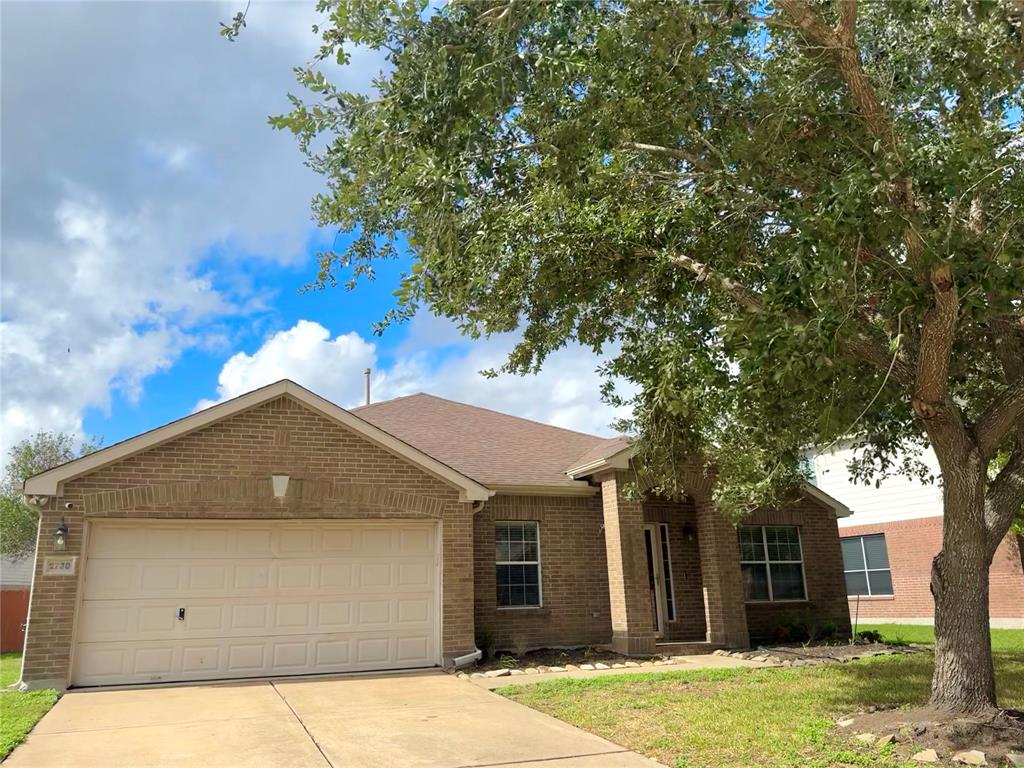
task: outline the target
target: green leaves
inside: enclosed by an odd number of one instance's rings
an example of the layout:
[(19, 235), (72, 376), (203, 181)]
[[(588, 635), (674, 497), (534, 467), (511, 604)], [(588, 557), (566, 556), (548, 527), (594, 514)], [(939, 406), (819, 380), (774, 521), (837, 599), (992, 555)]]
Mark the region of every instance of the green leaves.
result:
[[(315, 68), (297, 73), (310, 97), (270, 124), (296, 133), (310, 165), (324, 176), (328, 189), (313, 202), (317, 220), (357, 235), (346, 252), (324, 254), (316, 285), (354, 284), (378, 258), (392, 258), (400, 231), (414, 245), (416, 260), (384, 322), (400, 321), (425, 304), (475, 335), (522, 329), (523, 339), (505, 369), (534, 371), (553, 350), (574, 339), (611, 355), (606, 371), (639, 384), (632, 419), (621, 426), (638, 434), (652, 484), (670, 493), (676, 488), (672, 462), (681, 455), (702, 455), (719, 465), (723, 504), (737, 510), (776, 497), (797, 482), (800, 451), (852, 433), (887, 455), (921, 433), (907, 409), (908, 390), (883, 374), (893, 354), (913, 367), (918, 327), (931, 301), (908, 262), (908, 240), (930, 261), (950, 261), (962, 301), (951, 379), (954, 399), (974, 414), (1000, 375), (988, 331), (992, 316), (1020, 315), (1024, 278), (1024, 147), (1019, 130), (1022, 89), (1020, 21), (1001, 4), (930, 0), (861, 4), (857, 30), (861, 65), (898, 137), (895, 145), (873, 133), (838, 68), (770, 10), (753, 3), (546, 2), (451, 3), (439, 9), (387, 0), (324, 0), (323, 59), (359, 45), (385, 52), (388, 64), (372, 96), (339, 91)], [(872, 345), (882, 363), (851, 352), (852, 342)], [(908, 187), (914, 196), (911, 212), (899, 202)], [(903, 471), (879, 460), (878, 471)]]
[(14, 445), (10, 450), (0, 485), (0, 550), (4, 556), (19, 558), (32, 554), (36, 543), (38, 512), (27, 504), (21, 492), (24, 481), (31, 476), (96, 450), (100, 447), (101, 441), (88, 440), (76, 446), (74, 437), (66, 433), (55, 433), (43, 431)]

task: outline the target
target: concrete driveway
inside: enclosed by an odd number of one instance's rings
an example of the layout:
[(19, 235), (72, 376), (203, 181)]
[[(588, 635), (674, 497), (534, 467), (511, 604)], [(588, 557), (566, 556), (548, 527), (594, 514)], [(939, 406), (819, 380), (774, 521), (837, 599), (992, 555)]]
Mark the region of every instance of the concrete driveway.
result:
[(138, 689), (72, 692), (65, 695), (4, 764), (10, 768), (48, 768), (67, 765), (116, 767), (223, 766), (287, 766), (291, 768), (437, 767), (456, 768), (511, 766), (518, 768), (654, 768), (658, 764), (610, 742), (446, 674), (434, 671), (425, 673), (231, 683)]

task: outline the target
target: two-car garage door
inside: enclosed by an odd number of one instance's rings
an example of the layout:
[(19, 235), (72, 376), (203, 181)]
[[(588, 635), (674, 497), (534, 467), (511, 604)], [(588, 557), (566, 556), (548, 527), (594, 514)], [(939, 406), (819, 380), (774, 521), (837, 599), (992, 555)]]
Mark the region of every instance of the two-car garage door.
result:
[(91, 524), (77, 624), (72, 684), (83, 686), (375, 670), (432, 666), (439, 663), (439, 540), (437, 524), (405, 521), (369, 522), (222, 522), (102, 521)]

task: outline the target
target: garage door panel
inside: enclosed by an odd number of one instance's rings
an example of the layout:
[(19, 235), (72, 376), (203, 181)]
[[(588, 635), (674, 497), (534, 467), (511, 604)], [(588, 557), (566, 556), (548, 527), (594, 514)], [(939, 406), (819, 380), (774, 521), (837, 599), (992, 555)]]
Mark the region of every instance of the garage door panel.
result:
[(351, 563), (330, 561), (323, 563), (319, 571), (319, 579), (318, 584), (321, 589), (328, 589), (339, 588), (343, 589), (350, 588), (353, 584), (353, 567)]
[[(146, 536), (147, 523), (126, 524), (118, 536), (105, 535), (121, 525), (95, 523), (86, 564), (83, 601), (78, 612), (75, 685), (113, 684), (432, 666), (438, 662), (438, 598), (436, 538), (433, 524), (414, 523), (278, 524), (219, 523), (197, 533), (202, 526), (160, 523)], [(124, 549), (136, 546), (146, 551), (129, 556)], [(187, 557), (192, 545), (203, 552)], [(154, 540), (169, 550), (155, 551)]]
[(280, 532), (278, 549), (282, 556), (312, 556), (316, 554), (315, 535), (318, 537), (319, 532), (308, 529), (295, 529)]
[(328, 529), (323, 532), (321, 539), (321, 549), (324, 554), (338, 555), (355, 553), (355, 543), (356, 539), (355, 532), (350, 529)]
[(348, 562), (319, 558), (315, 560), (273, 559), (226, 561), (222, 559), (140, 559), (135, 561), (101, 558), (90, 555), (86, 567), (86, 581), (89, 597), (99, 599), (132, 599), (139, 594), (190, 597), (269, 594), (312, 595), (328, 591), (358, 590), (388, 593), (396, 589), (432, 589), (435, 566), (433, 558), (418, 558), (395, 562), (380, 558)]
[(367, 671), (405, 667), (426, 667), (436, 664), (431, 633), (414, 632), (398, 635), (375, 633), (342, 638), (329, 634), (311, 636), (240, 639), (221, 638), (216, 641), (185, 641), (173, 644), (162, 642), (83, 644), (77, 650), (75, 684), (80, 686), (162, 682), (332, 672)]
[(199, 645), (192, 647), (184, 648), (182, 654), (182, 671), (185, 675), (202, 674), (216, 672), (221, 669), (221, 648), (216, 645)]
[[(122, 640), (126, 634), (145, 640), (164, 640), (210, 638), (226, 635), (255, 636), (306, 634), (313, 632), (353, 632), (403, 630), (432, 627), (437, 604), (432, 593), (403, 594), (400, 598), (377, 598), (354, 595), (285, 601), (251, 597), (239, 598), (228, 604), (224, 598), (137, 600), (88, 600), (83, 602), (78, 629), (80, 642), (98, 642)], [(178, 620), (179, 608), (185, 608), (185, 619)]]

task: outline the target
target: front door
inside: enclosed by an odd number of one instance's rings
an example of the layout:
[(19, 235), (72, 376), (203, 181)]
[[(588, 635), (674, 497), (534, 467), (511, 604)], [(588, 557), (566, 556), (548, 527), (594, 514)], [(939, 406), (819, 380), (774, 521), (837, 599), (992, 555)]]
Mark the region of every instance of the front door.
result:
[(644, 542), (646, 557), (649, 592), (652, 620), (657, 638), (664, 635), (664, 605), (662, 568), (660, 552), (659, 528), (654, 525), (644, 525)]
[(644, 543), (646, 558), (652, 621), (657, 637), (662, 637), (665, 633), (666, 622), (672, 622), (677, 620), (668, 532), (670, 527), (666, 522), (644, 525)]

